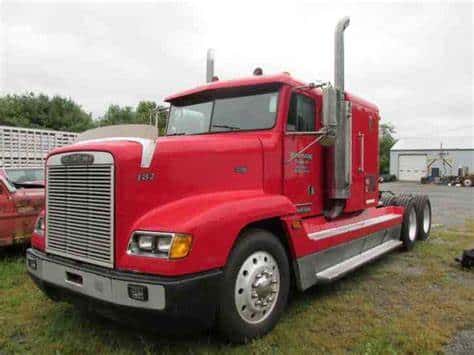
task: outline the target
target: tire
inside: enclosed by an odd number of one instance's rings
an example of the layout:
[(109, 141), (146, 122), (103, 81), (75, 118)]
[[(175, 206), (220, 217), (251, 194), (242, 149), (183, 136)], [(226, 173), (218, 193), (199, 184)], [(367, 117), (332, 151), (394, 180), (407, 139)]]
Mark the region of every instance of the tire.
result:
[(383, 206), (388, 207), (386, 206), (391, 206), (395, 205), (395, 202), (396, 196), (392, 194), (386, 193), (385, 193), (381, 195), (380, 201), (381, 201)]
[(426, 240), (429, 238), (429, 234), (431, 229), (432, 221), (432, 213), (431, 204), (429, 199), (427, 195), (416, 195), (414, 198), (414, 202), (417, 215), (418, 232), (417, 237), (418, 240)]
[(471, 178), (467, 178), (463, 180), (463, 186), (467, 187), (471, 187), (472, 185), (472, 180)]
[(245, 343), (252, 339), (262, 336), (270, 331), (279, 320), (286, 306), (290, 287), (290, 275), (288, 258), (284, 248), (276, 236), (267, 231), (259, 229), (250, 229), (243, 234), (231, 253), (225, 268), (219, 296), (219, 301), (217, 319), (217, 328), (223, 337), (235, 343)]
[(418, 232), (418, 221), (414, 199), (411, 195), (405, 195), (399, 196), (396, 200), (396, 205), (404, 207), (404, 211), (400, 238), (403, 243), (403, 249), (406, 251), (413, 249), (415, 243), (417, 238)]

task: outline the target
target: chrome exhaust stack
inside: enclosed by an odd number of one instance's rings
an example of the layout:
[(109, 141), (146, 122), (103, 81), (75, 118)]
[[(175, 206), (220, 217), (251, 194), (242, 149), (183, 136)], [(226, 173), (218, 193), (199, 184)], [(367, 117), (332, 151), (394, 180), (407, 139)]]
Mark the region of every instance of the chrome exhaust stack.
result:
[(207, 53), (206, 70), (206, 82), (208, 83), (213, 81), (214, 75), (214, 50), (212, 49), (208, 49)]
[(335, 58), (334, 56), (335, 63), (334, 72), (335, 78), (334, 77), (335, 86), (336, 90), (344, 91), (344, 33), (345, 29), (349, 26), (350, 21), (350, 17), (345, 17), (340, 20), (336, 26), (335, 33)]
[(327, 163), (327, 189), (328, 207), (325, 214), (329, 218), (335, 218), (344, 210), (345, 202), (350, 196), (351, 178), (351, 109), (350, 102), (346, 101), (344, 96), (344, 31), (348, 26), (350, 21), (349, 17), (345, 17), (338, 22), (335, 31), (335, 69), (334, 88), (330, 84), (323, 89), (323, 125), (332, 137), (333, 144), (328, 148)]

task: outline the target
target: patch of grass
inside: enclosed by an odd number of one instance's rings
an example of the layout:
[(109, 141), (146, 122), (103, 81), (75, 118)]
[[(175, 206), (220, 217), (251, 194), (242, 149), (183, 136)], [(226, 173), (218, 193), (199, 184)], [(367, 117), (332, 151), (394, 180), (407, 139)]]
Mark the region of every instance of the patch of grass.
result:
[(333, 284), (315, 287), (302, 294), (294, 294), (286, 312), (281, 321), (268, 336), (245, 345), (237, 346), (224, 343), (210, 333), (168, 337), (143, 330), (131, 330), (124, 326), (80, 312), (70, 305), (51, 302), (42, 294), (25, 274), (23, 250), (3, 251), (0, 255), (0, 353), (80, 354), (84, 353), (149, 354), (155, 353), (172, 354), (205, 354), (224, 353), (241, 354), (338, 353), (379, 354), (432, 353), (441, 352), (444, 346), (460, 329), (474, 329), (474, 272), (460, 269), (453, 259), (465, 249), (474, 246), (474, 220), (459, 229), (433, 231), (431, 239), (423, 243), (418, 243), (411, 253), (395, 252)]

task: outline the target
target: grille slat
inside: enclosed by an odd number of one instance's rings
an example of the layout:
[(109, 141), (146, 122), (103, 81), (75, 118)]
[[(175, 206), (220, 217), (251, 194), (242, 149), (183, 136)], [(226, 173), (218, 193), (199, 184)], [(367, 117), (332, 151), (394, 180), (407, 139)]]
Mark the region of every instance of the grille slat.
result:
[(110, 185), (109, 184), (106, 180), (102, 181), (96, 181), (95, 180), (94, 185), (83, 180), (91, 178), (89, 175), (88, 177), (84, 177), (79, 180), (74, 180), (72, 179), (67, 181), (63, 180), (55, 180), (51, 179), (50, 181), (55, 183), (55, 188), (75, 187), (79, 187), (81, 188), (85, 186), (95, 187), (102, 188), (106, 188)]
[(65, 166), (57, 164), (47, 166), (47, 252), (102, 266), (113, 267), (113, 215), (114, 185), (113, 176), (114, 170), (113, 161), (109, 153), (94, 152), (96, 160), (112, 162), (108, 164), (100, 164)]
[(90, 223), (86, 220), (78, 220), (80, 219), (72, 220), (69, 218), (60, 218), (62, 219), (56, 218), (58, 219), (50, 219), (52, 227), (60, 227), (64, 229), (66, 228), (75, 230), (84, 231), (84, 224), (89, 225), (90, 229), (95, 229), (90, 233), (99, 234), (104, 234), (108, 235), (109, 231), (108, 227), (104, 224), (96, 223), (97, 224)]
[(54, 211), (54, 215), (58, 215), (60, 216), (64, 215), (74, 217), (74, 216), (81, 217), (86, 216), (84, 217), (93, 218), (95, 221), (98, 217), (99, 219), (103, 216), (107, 218), (108, 216), (107, 212), (97, 211), (99, 210), (90, 211), (92, 210), (87, 210), (90, 214), (86, 214), (81, 211), (71, 212), (73, 211), (65, 211), (62, 209), (56, 208), (52, 208), (49, 210)]
[[(87, 246), (82, 243), (84, 242), (80, 240), (74, 239), (69, 238), (71, 239), (68, 239), (66, 244), (66, 241), (57, 241), (59, 242), (54, 241), (50, 241), (50, 243), (56, 243), (56, 244), (64, 246), (64, 247), (74, 245), (78, 246), (80, 248)], [(88, 246), (93, 246), (95, 251), (103, 253), (108, 254), (108, 245), (102, 244), (98, 244), (91, 242), (90, 242), (86, 245)]]
[(108, 209), (104, 206), (105, 207), (100, 207), (96, 206), (92, 207), (89, 205), (91, 204), (86, 201), (79, 201), (75, 200), (67, 201), (60, 201), (53, 199), (51, 199), (51, 204), (56, 203), (56, 207), (61, 208), (68, 207), (68, 206), (77, 208), (77, 210), (96, 211), (107, 211)]
[[(68, 238), (67, 243), (66, 242), (62, 243), (56, 243), (59, 245), (64, 245), (65, 247), (70, 246), (83, 250), (87, 250), (89, 253), (89, 249), (84, 249), (87, 247), (80, 240)], [(89, 242), (88, 245), (92, 245), (94, 248), (95, 252), (106, 255), (108, 255), (108, 245), (98, 245), (94, 243)]]
[[(110, 195), (103, 192), (99, 192), (95, 195), (93, 195), (93, 192), (87, 193), (86, 191), (82, 194), (74, 194), (74, 191), (69, 191), (66, 189), (60, 192), (55, 190), (50, 192), (50, 198), (53, 198), (59, 201), (64, 200), (64, 201), (75, 200), (85, 201), (89, 202), (92, 198), (97, 203), (101, 203), (105, 204), (109, 199)], [(67, 197), (63, 196), (68, 193)]]
[[(63, 205), (75, 204), (79, 207), (83, 205), (90, 209), (100, 210), (101, 209), (108, 209), (107, 205), (110, 203), (110, 199), (106, 200), (101, 198), (94, 198), (91, 196), (87, 197), (85, 196), (81, 197), (77, 196), (70, 196), (67, 198), (63, 197), (59, 197), (55, 195), (50, 195), (50, 200), (56, 202), (58, 206)], [(64, 194), (68, 194), (66, 190)], [(91, 206), (91, 202), (95, 204)]]
[(80, 243), (81, 242), (72, 241), (68, 241), (66, 245), (66, 243), (60, 243), (52, 242), (50, 243), (54, 245), (58, 248), (60, 248), (64, 250), (70, 250), (74, 252), (80, 252), (84, 253), (88, 255), (101, 255), (105, 257), (109, 254), (107, 249), (101, 249), (94, 245), (92, 250), (89, 246), (85, 246)]
[[(98, 242), (108, 242), (109, 237), (108, 233), (102, 230), (98, 230), (95, 232), (86, 231), (82, 230), (78, 227), (72, 225), (68, 225), (68, 228), (72, 231), (73, 231), (75, 236), (81, 236), (92, 237)], [(60, 225), (61, 226), (55, 226), (50, 228), (53, 234), (54, 233), (62, 233), (64, 228)]]

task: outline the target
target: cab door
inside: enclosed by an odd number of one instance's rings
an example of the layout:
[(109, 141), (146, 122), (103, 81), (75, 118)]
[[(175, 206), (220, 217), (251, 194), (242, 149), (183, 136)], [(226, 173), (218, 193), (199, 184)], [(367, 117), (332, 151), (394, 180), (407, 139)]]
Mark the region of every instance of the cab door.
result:
[(314, 97), (303, 93), (298, 93), (294, 92), (291, 97), (289, 106), (285, 133), (284, 134), (284, 156), (283, 160), (284, 170), (284, 185), (283, 189), (284, 193), (295, 205), (300, 216), (308, 216), (321, 213), (322, 194), (320, 165), (321, 161), (321, 149), (318, 143), (315, 144), (317, 127), (317, 103)]

